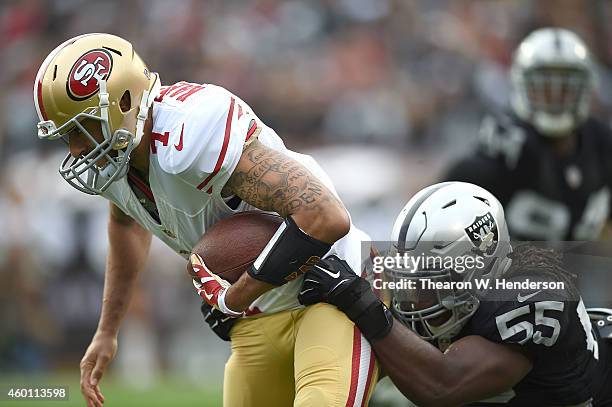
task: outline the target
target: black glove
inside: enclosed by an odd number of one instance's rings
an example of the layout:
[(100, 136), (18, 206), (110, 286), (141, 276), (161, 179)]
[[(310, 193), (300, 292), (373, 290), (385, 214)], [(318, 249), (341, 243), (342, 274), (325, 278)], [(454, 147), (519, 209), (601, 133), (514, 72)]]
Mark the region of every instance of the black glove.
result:
[(205, 301), (202, 301), (201, 310), (205, 321), (215, 333), (220, 338), (225, 341), (230, 341), (230, 332), (237, 319), (228, 316), (212, 306)]
[(370, 341), (384, 337), (390, 332), (393, 321), (391, 313), (372, 291), (369, 282), (356, 275), (347, 263), (333, 255), (319, 261), (312, 269), (306, 273), (298, 299), (302, 305), (309, 305), (319, 302), (326, 302), (336, 306), (350, 318), (359, 328), (364, 336)]

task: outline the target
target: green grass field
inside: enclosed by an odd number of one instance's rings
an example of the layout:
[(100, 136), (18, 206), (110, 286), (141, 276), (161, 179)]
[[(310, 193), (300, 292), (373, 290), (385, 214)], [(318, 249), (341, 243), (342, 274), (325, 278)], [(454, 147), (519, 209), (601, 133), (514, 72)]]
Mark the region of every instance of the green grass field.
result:
[[(106, 399), (105, 406), (145, 406), (149, 407), (164, 406), (192, 406), (211, 407), (222, 406), (222, 383), (204, 385), (200, 387), (190, 382), (171, 377), (166, 377), (148, 389), (142, 389), (131, 387), (112, 376), (104, 377), (101, 386), (102, 392)], [(78, 374), (55, 374), (53, 375), (19, 376), (8, 376), (0, 375), (0, 387), (5, 394), (0, 395), (0, 406), (31, 407), (46, 407), (55, 406), (59, 407), (78, 406), (84, 406), (85, 402), (80, 393)], [(9, 401), (6, 393), (9, 386), (23, 387), (23, 385), (40, 387), (49, 386), (69, 386), (69, 401), (50, 401), (46, 400), (40, 401), (29, 400)]]

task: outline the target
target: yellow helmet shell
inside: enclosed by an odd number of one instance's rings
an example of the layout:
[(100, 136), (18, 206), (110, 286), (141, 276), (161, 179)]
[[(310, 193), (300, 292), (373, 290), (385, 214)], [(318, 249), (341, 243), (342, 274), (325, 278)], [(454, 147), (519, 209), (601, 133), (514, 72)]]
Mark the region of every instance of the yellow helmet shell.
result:
[[(151, 90), (155, 81), (155, 77), (135, 52), (131, 43), (115, 35), (95, 33), (78, 36), (63, 43), (50, 53), (39, 69), (34, 86), (34, 100), (37, 113), (40, 121), (53, 121), (57, 129), (78, 114), (90, 109), (98, 109), (100, 101), (98, 96), (100, 88), (99, 80), (106, 79), (106, 89), (109, 95), (108, 118), (111, 134), (121, 127), (126, 116), (138, 114), (138, 103), (142, 98), (143, 92)], [(120, 101), (125, 92), (129, 92), (131, 104), (129, 111), (121, 112)], [(135, 128), (126, 129), (134, 134)]]

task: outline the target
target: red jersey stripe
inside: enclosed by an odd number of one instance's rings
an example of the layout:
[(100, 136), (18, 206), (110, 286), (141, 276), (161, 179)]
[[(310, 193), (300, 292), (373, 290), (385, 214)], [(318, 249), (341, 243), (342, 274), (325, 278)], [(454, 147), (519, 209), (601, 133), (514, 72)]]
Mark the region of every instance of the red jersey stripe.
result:
[(143, 192), (151, 202), (155, 202), (155, 200), (152, 192), (149, 186), (144, 183), (140, 178), (129, 172), (128, 173), (128, 178), (133, 182), (135, 186)]
[(366, 403), (367, 399), (370, 392), (370, 387), (373, 376), (374, 369), (375, 365), (375, 356), (372, 350), (370, 350), (370, 358), (366, 384), (365, 383), (364, 393), (361, 405), (363, 407), (367, 404)]
[(177, 100), (182, 101), (184, 101), (189, 97), (195, 93), (205, 88), (203, 85), (194, 85), (189, 91), (185, 93), (178, 96), (177, 95)]
[(353, 407), (355, 401), (359, 377), (360, 362), (361, 356), (361, 334), (356, 325), (354, 329), (353, 350), (352, 357), (351, 380), (349, 394), (346, 404), (347, 407)]
[[(197, 189), (201, 190), (205, 188), (212, 178), (214, 178), (220, 170), (224, 160), (228, 148), (231, 131), (231, 127), (234, 108), (235, 100), (232, 96), (231, 100), (228, 115), (226, 121), (225, 131), (223, 143), (222, 148), (214, 169), (213, 172), (208, 175), (204, 181), (197, 186)], [(209, 193), (213, 191), (209, 190), (210, 192), (206, 191)]]

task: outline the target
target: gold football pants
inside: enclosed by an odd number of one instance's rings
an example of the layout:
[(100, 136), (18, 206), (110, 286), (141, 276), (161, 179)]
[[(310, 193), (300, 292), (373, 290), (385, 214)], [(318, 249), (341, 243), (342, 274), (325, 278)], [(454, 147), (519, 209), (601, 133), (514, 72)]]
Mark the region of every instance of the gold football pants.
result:
[(305, 308), (245, 319), (238, 321), (231, 332), (232, 354), (225, 367), (224, 388), (224, 407), (314, 407), (367, 406), (371, 392), (377, 380), (378, 370), (371, 347), (351, 321), (335, 307), (328, 304), (320, 303)]

